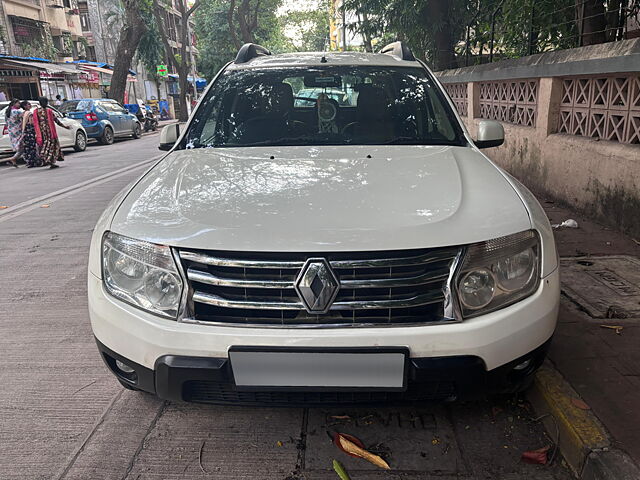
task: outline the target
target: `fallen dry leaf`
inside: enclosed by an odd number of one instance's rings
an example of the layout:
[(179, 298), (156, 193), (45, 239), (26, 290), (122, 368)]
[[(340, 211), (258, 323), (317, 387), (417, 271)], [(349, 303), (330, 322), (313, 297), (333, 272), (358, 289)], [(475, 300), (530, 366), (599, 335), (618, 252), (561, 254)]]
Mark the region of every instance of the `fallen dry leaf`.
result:
[(6, 209), (9, 207), (7, 206), (0, 206), (0, 209)]
[(43, 204), (42, 203), (41, 208), (49, 208), (50, 205), (48, 204)]
[(582, 400), (578, 398), (573, 398), (573, 396), (571, 399), (571, 403), (576, 407), (583, 410), (590, 410), (590, 406), (587, 404)]
[(351, 417), (347, 415), (333, 415), (329, 417), (332, 419), (341, 420), (350, 420)]
[(276, 443), (278, 447), (282, 447), (283, 446), (283, 442), (279, 441), (276, 442), (278, 443)]
[(527, 451), (522, 454), (521, 459), (523, 462), (531, 464), (539, 464), (546, 465), (548, 460), (547, 454), (551, 447), (547, 446), (545, 447), (531, 451)]
[(390, 471), (390, 467), (379, 455), (375, 455), (360, 447), (346, 437), (345, 435), (338, 433), (336, 435), (340, 448), (347, 453), (362, 458), (379, 467)]
[(615, 333), (619, 335), (620, 335), (624, 327), (619, 325), (600, 325), (601, 328), (603, 328), (615, 330)]

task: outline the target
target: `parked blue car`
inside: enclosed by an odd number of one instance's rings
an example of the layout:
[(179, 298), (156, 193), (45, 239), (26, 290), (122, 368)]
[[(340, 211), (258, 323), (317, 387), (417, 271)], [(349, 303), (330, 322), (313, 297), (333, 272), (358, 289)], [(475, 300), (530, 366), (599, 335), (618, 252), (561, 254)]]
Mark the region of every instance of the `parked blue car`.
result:
[(80, 100), (69, 100), (58, 109), (69, 118), (80, 121), (85, 129), (89, 138), (97, 139), (102, 144), (113, 144), (114, 138), (131, 136), (136, 139), (141, 137), (142, 128), (138, 118), (113, 99), (82, 99)]

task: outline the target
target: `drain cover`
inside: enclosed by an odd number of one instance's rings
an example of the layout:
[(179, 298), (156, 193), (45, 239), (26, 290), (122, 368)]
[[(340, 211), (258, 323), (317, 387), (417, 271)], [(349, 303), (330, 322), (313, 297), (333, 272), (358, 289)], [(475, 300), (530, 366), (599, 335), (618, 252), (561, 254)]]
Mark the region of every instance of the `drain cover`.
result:
[(561, 268), (562, 288), (569, 297), (579, 304), (594, 318), (615, 318), (640, 317), (640, 260), (634, 257), (626, 256), (609, 256), (605, 257), (591, 257), (565, 258), (561, 259)]

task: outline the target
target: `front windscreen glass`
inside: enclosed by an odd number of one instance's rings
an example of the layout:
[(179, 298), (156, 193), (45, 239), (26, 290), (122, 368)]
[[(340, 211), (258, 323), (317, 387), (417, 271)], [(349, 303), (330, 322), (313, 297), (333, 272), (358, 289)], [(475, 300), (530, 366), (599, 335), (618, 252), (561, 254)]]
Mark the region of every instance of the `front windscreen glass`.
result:
[(181, 146), (188, 148), (259, 146), (280, 145), (370, 145), (393, 144), (420, 145), (466, 145), (463, 133), (443, 95), (425, 71), (419, 68), (400, 68), (348, 66), (332, 67), (247, 69), (226, 71), (216, 81), (201, 104)]

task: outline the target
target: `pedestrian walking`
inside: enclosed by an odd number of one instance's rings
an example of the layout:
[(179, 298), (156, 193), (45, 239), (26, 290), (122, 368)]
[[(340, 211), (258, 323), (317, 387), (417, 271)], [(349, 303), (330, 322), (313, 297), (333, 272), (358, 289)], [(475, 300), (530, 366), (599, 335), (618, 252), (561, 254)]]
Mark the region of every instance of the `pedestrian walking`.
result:
[(24, 112), (22, 122), (22, 148), (23, 158), (28, 168), (38, 167), (42, 166), (42, 161), (39, 155), (37, 146), (35, 129), (33, 121), (33, 113), (31, 110), (31, 105), (29, 101), (23, 101), (20, 105)]
[(58, 168), (57, 162), (64, 160), (57, 133), (56, 124), (66, 129), (71, 129), (62, 123), (55, 115), (53, 110), (48, 105), (48, 99), (40, 96), (39, 101), (40, 107), (36, 108), (33, 113), (33, 122), (40, 156), (44, 164), (52, 168)]
[(55, 98), (54, 105), (58, 107), (62, 105), (63, 104), (63, 100), (62, 100), (60, 95), (58, 93)]
[(15, 99), (6, 107), (5, 116), (5, 122), (7, 126), (7, 130), (11, 146), (14, 152), (14, 156), (6, 160), (11, 163), (14, 167), (18, 168), (17, 161), (21, 157), (22, 144), (21, 142), (22, 138), (22, 119), (23, 111), (20, 107), (20, 99)]

